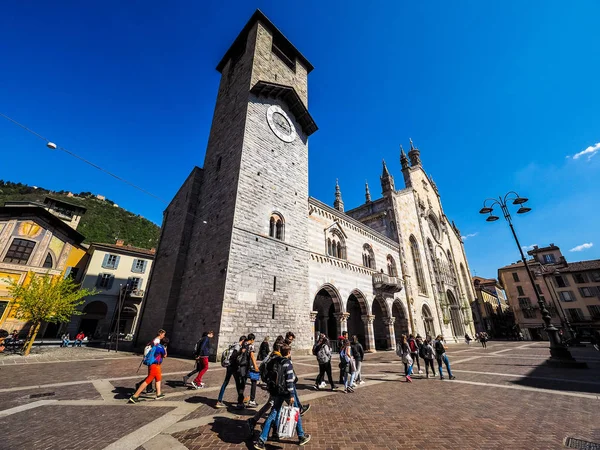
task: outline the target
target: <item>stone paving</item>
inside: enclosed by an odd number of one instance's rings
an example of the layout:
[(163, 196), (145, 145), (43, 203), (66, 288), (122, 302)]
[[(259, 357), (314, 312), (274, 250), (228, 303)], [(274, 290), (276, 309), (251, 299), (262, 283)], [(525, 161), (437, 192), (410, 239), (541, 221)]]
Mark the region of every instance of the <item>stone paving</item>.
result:
[[(589, 347), (571, 350), (577, 359), (588, 362), (590, 369), (562, 369), (543, 365), (548, 352), (546, 343), (514, 342), (491, 342), (487, 349), (474, 345), (452, 345), (448, 353), (457, 380), (426, 379), (416, 374), (413, 384), (404, 382), (402, 365), (393, 352), (367, 354), (362, 370), (367, 383), (351, 394), (311, 389), (318, 368), (312, 356), (294, 356), (294, 365), (299, 377), (298, 388), (302, 401), (313, 406), (304, 418), (304, 429), (313, 436), (308, 449), (561, 449), (566, 436), (600, 443), (600, 354)], [(131, 449), (142, 450), (167, 449), (252, 449), (244, 419), (254, 412), (213, 408), (225, 371), (220, 365), (212, 364), (204, 379), (208, 387), (197, 391), (182, 387), (181, 376), (193, 368), (193, 361), (167, 357), (163, 366), (165, 400), (151, 400), (135, 405), (126, 404), (134, 383), (144, 377), (145, 366), (138, 371), (141, 356), (90, 349), (75, 355), (71, 349), (61, 349), (66, 353), (54, 352), (51, 360), (14, 363), (0, 366), (0, 418), (3, 424), (0, 449)], [(225, 403), (231, 405), (235, 402), (236, 395), (233, 381), (226, 392)], [(267, 446), (272, 449), (296, 448), (295, 442), (286, 441)], [(259, 387), (256, 401), (263, 403), (268, 395)]]

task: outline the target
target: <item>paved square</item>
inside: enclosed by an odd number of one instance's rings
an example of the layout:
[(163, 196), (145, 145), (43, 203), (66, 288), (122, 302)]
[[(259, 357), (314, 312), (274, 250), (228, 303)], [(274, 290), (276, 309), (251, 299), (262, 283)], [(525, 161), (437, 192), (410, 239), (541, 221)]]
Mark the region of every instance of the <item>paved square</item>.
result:
[[(393, 352), (367, 354), (362, 370), (367, 383), (351, 394), (311, 389), (318, 369), (314, 356), (294, 356), (294, 364), (299, 377), (298, 388), (302, 401), (313, 406), (304, 418), (304, 429), (313, 436), (308, 449), (561, 449), (567, 436), (600, 443), (600, 354), (589, 347), (572, 349), (574, 356), (589, 364), (589, 369), (560, 369), (542, 365), (548, 352), (545, 343), (517, 342), (492, 342), (488, 347), (456, 345), (450, 347), (449, 356), (457, 380), (426, 379), (416, 375), (412, 385), (403, 381), (402, 365)], [(182, 387), (181, 376), (192, 368), (193, 361), (168, 357), (163, 365), (166, 399), (131, 405), (126, 403), (135, 382), (144, 377), (145, 367), (137, 371), (141, 357), (89, 350), (77, 360), (72, 349), (62, 349), (66, 354), (38, 360), (4, 359), (0, 367), (0, 417), (4, 426), (0, 449), (207, 449), (252, 448), (244, 422), (252, 412), (213, 408), (225, 370), (214, 363), (205, 377), (206, 389), (195, 391)], [(231, 406), (237, 396), (232, 382), (225, 394), (225, 402)], [(274, 443), (270, 448), (296, 448), (295, 441)], [(256, 401), (263, 404), (268, 394), (259, 388)]]

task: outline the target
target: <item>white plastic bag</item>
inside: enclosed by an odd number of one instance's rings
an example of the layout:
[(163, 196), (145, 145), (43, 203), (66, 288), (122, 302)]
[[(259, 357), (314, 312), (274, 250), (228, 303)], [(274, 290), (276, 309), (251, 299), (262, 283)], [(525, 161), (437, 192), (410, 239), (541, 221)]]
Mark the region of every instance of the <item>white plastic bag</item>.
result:
[(282, 405), (279, 416), (278, 429), (278, 434), (280, 438), (290, 438), (296, 435), (296, 427), (299, 415), (299, 408), (291, 406)]

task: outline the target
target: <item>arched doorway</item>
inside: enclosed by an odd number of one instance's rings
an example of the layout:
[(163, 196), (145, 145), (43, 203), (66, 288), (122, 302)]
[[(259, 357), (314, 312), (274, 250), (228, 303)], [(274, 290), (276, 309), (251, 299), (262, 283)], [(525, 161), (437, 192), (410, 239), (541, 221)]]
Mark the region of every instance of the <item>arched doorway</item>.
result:
[(373, 325), (375, 345), (376, 350), (387, 350), (389, 347), (389, 331), (386, 322), (389, 316), (387, 312), (387, 307), (385, 303), (385, 300), (379, 297), (375, 297), (372, 308), (373, 315), (375, 316)]
[(367, 347), (365, 332), (365, 326), (361, 316), (367, 315), (367, 304), (364, 296), (360, 291), (356, 290), (351, 293), (348, 299), (346, 307), (346, 311), (350, 314), (347, 321), (348, 333), (350, 337), (356, 335), (365, 349)]
[(83, 331), (85, 335), (94, 338), (99, 331), (99, 326), (100, 322), (105, 320), (108, 309), (106, 303), (99, 301), (93, 301), (86, 305), (83, 310), (83, 314), (78, 331)]
[(456, 337), (461, 337), (465, 335), (464, 329), (461, 311), (460, 310), (460, 306), (456, 298), (451, 290), (447, 290), (447, 296), (449, 304), (451, 320), (452, 324), (453, 335)]
[(337, 291), (333, 286), (327, 285), (321, 288), (316, 295), (313, 304), (313, 311), (318, 312), (315, 321), (315, 332), (325, 333), (329, 338), (329, 339), (335, 341), (335, 340), (339, 334), (335, 313), (341, 313), (341, 305), (339, 293)]
[(392, 315), (395, 319), (394, 326), (396, 341), (400, 343), (400, 338), (402, 334), (409, 335), (409, 324), (406, 312), (404, 307), (399, 299), (395, 299), (392, 308)]
[(433, 317), (431, 311), (427, 305), (423, 305), (422, 310), (422, 314), (426, 336), (436, 337)]

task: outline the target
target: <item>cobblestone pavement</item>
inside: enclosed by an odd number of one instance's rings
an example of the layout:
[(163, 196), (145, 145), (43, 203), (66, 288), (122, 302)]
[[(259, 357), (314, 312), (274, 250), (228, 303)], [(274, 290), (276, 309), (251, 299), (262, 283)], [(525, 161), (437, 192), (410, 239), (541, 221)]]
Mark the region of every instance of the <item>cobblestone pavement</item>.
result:
[[(412, 384), (404, 382), (402, 365), (393, 352), (367, 354), (362, 370), (366, 382), (352, 394), (311, 389), (318, 369), (313, 356), (294, 356), (294, 365), (299, 377), (298, 388), (301, 400), (313, 406), (304, 418), (304, 429), (313, 436), (306, 449), (561, 449), (566, 436), (600, 443), (600, 354), (589, 347), (572, 349), (573, 356), (589, 365), (588, 370), (555, 368), (543, 364), (548, 352), (546, 343), (514, 342), (491, 342), (486, 350), (477, 345), (452, 345), (448, 354), (457, 380), (428, 379), (416, 374)], [(76, 357), (70, 354), (68, 361), (38, 361), (0, 366), (0, 418), (3, 424), (0, 449), (130, 449), (143, 450), (166, 449), (252, 449), (245, 423), (252, 410), (215, 409), (214, 405), (225, 371), (213, 363), (204, 378), (207, 388), (196, 391), (182, 387), (181, 376), (193, 368), (193, 361), (168, 357), (163, 365), (165, 399), (158, 401), (151, 399), (136, 405), (125, 404), (135, 382), (144, 378), (145, 366), (137, 372), (141, 358), (130, 354), (100, 352), (87, 349)], [(225, 403), (231, 406), (237, 396), (232, 382), (226, 392)], [(295, 441), (270, 444), (271, 449), (296, 448)], [(256, 400), (259, 404), (266, 402), (267, 394), (259, 387)]]

